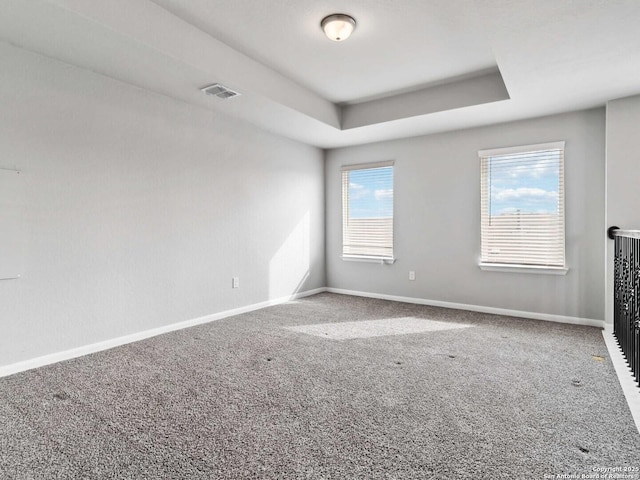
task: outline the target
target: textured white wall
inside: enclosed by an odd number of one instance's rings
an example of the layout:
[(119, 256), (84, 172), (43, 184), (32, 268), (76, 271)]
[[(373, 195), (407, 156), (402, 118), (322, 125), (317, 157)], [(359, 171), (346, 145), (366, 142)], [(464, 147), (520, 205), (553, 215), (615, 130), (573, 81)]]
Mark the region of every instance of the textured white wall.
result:
[[(0, 281), (0, 366), (280, 297), (325, 285), (323, 151), (268, 134), (215, 112), (197, 108), (2, 44), (0, 86), (0, 168), (16, 168), (24, 171), (25, 203), (24, 269), (22, 279)], [(231, 277), (240, 277), (240, 289), (231, 289)]]
[[(606, 224), (602, 231), (610, 226), (617, 226), (624, 229), (636, 230), (640, 229), (640, 137), (639, 133), (640, 117), (640, 95), (612, 101), (607, 103), (606, 160), (606, 181), (607, 189)], [(607, 296), (607, 321), (611, 322), (613, 318), (613, 270), (614, 242), (607, 239), (607, 278), (606, 282)]]
[[(605, 109), (591, 110), (493, 126), (333, 150), (328, 153), (326, 169), (327, 255), (328, 287), (389, 295), (600, 320), (604, 318), (604, 225)], [(566, 140), (565, 160), (566, 184), (566, 248), (569, 271), (566, 276), (481, 271), (477, 265), (480, 252), (480, 170), (477, 150)], [(395, 159), (395, 218), (394, 223), (396, 264), (386, 265), (341, 261), (341, 210), (340, 165)], [(416, 281), (408, 281), (409, 270), (416, 270)]]

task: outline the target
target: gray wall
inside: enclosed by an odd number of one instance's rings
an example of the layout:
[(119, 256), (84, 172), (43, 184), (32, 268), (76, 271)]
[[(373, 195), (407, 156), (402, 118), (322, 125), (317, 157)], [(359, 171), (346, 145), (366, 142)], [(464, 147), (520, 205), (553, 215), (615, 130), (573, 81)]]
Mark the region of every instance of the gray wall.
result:
[[(606, 226), (617, 226), (624, 229), (640, 229), (640, 95), (608, 102), (607, 107), (607, 117), (606, 140), (607, 147), (606, 162), (606, 183), (607, 187)], [(612, 322), (613, 312), (612, 302), (613, 296), (613, 241), (607, 240), (607, 320)]]
[[(488, 307), (600, 320), (604, 319), (604, 239), (605, 109), (590, 110), (500, 125), (339, 149), (328, 152), (326, 165), (327, 261), (328, 286), (334, 288)], [(480, 171), (477, 150), (482, 149), (532, 144), (566, 140), (565, 160), (566, 186), (566, 248), (569, 271), (566, 276), (481, 271), (477, 265), (480, 251)], [(387, 265), (341, 261), (341, 208), (340, 165), (395, 159), (395, 264)], [(416, 270), (416, 281), (408, 281), (409, 270)]]
[[(0, 43), (0, 168), (16, 168), (24, 171), (24, 268), (22, 279), (0, 281), (0, 366), (280, 297), (325, 286), (323, 151), (271, 135), (237, 121)], [(240, 277), (240, 289), (231, 289), (231, 276)]]

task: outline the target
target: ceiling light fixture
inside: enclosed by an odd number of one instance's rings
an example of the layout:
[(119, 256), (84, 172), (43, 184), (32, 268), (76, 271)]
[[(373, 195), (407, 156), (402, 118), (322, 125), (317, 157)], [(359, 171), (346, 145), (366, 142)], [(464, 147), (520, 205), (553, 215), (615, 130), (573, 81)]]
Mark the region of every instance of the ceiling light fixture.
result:
[(324, 18), (321, 22), (321, 26), (328, 38), (334, 41), (342, 41), (347, 39), (351, 34), (355, 28), (356, 22), (354, 18), (345, 14), (333, 14)]

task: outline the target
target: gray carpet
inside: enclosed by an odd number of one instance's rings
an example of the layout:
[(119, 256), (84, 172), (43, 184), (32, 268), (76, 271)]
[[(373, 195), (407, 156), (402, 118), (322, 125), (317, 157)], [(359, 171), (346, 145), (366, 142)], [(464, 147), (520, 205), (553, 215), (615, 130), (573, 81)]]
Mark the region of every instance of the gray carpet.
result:
[[(429, 479), (550, 479), (570, 475), (594, 475), (600, 469), (636, 469), (630, 477), (581, 477), (585, 478), (640, 478), (640, 440), (598, 329), (328, 294), (322, 294), (0, 379), (0, 479), (86, 478), (91, 479)], [(440, 322), (469, 328), (426, 328), (423, 332), (389, 331), (368, 336), (329, 338), (288, 327), (380, 320), (392, 319)]]

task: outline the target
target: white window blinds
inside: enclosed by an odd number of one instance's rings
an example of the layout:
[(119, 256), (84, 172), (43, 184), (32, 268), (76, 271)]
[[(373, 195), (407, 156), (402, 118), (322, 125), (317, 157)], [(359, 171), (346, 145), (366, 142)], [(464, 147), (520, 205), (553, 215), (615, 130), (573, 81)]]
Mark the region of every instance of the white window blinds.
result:
[(481, 167), (481, 263), (527, 266), (565, 267), (564, 174), (564, 141), (547, 144), (480, 151)]
[(387, 259), (393, 259), (393, 161), (361, 165), (342, 166), (342, 201), (343, 223), (343, 257), (369, 257)]

